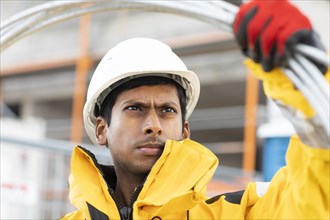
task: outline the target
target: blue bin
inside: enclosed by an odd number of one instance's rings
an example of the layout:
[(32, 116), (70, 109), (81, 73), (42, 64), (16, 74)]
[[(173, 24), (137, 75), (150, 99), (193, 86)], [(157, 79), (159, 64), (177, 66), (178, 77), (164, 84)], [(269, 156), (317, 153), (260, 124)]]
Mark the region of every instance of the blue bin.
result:
[(265, 139), (265, 143), (263, 151), (263, 173), (264, 181), (270, 181), (276, 172), (282, 167), (286, 165), (285, 157), (290, 138), (291, 137), (276, 137), (272, 138), (267, 138)]

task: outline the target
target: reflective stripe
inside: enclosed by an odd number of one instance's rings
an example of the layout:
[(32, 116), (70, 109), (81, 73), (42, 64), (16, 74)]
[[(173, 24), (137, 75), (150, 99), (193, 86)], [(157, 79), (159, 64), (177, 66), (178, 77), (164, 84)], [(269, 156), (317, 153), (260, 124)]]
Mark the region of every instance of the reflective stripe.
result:
[(262, 197), (266, 192), (269, 186), (270, 182), (256, 182), (256, 194), (260, 197)]

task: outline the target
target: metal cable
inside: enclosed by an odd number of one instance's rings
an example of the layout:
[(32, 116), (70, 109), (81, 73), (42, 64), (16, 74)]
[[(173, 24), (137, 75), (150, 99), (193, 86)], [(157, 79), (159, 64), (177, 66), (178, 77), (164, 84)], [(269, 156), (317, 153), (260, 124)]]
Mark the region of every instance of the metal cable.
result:
[[(326, 114), (324, 106), (320, 101), (318, 95), (316, 95), (320, 93), (315, 94), (313, 89), (309, 87), (309, 81), (308, 76), (306, 77), (304, 73), (304, 70), (295, 59), (290, 59), (289, 63), (293, 71), (292, 71), (288, 69), (284, 69), (285, 73), (297, 88), (299, 90), (300, 90), (314, 109), (317, 114), (318, 117), (320, 117), (322, 125), (327, 132), (329, 128), (327, 124), (329, 119), (329, 117), (327, 117), (327, 112)], [(300, 77), (303, 76), (302, 78)], [(315, 88), (315, 83), (314, 86)]]
[[(209, 23), (220, 29), (228, 32), (232, 32), (232, 24), (239, 7), (224, 1), (210, 1), (205, 2), (195, 1), (148, 1), (138, 0), (130, 2), (109, 0), (104, 2), (87, 0), (77, 0), (73, 1), (51, 1), (28, 9), (2, 22), (0, 32), (1, 40), (0, 38), (1, 52), (17, 41), (39, 30), (60, 22), (78, 17), (85, 14), (116, 10), (127, 10), (148, 11), (177, 14), (183, 16), (191, 17)], [(284, 72), (299, 90), (304, 94), (319, 116), (329, 134), (329, 127), (328, 123), (329, 117), (329, 84), (325, 81), (323, 76), (313, 63), (308, 60), (309, 59), (327, 66), (329, 66), (329, 58), (325, 53), (317, 48), (302, 44), (294, 46), (298, 54), (294, 59), (289, 59), (289, 65), (292, 70), (287, 69), (283, 69)]]
[(321, 50), (315, 47), (313, 47), (309, 45), (302, 44), (298, 44), (297, 46), (296, 44), (295, 50), (301, 54), (302, 55), (314, 61), (324, 65), (327, 66), (329, 66), (330, 60), (329, 62), (329, 57)]
[[(150, 11), (177, 14), (200, 19), (228, 32), (231, 32), (231, 24), (235, 16), (233, 8), (229, 3), (223, 2), (215, 4), (209, 4), (207, 1), (202, 3), (197, 1), (148, 1), (118, 2), (113, 1), (105, 2), (95, 2), (91, 3), (90, 1), (80, 0), (81, 1), (67, 2), (55, 2), (48, 2), (25, 11), (7, 20), (1, 28), (1, 52), (12, 44), (36, 31), (56, 23), (77, 17), (89, 13), (96, 13), (104, 11), (129, 9), (131, 10)], [(90, 5), (86, 6), (89, 2)]]
[(305, 74), (309, 76), (314, 83), (312, 87), (320, 91), (320, 97), (323, 102), (324, 100), (324, 103), (329, 104), (330, 96), (329, 85), (323, 75), (320, 71), (320, 70), (316, 68), (316, 66), (303, 56), (299, 54), (296, 54), (296, 56), (297, 60), (302, 67), (306, 70), (305, 73)]

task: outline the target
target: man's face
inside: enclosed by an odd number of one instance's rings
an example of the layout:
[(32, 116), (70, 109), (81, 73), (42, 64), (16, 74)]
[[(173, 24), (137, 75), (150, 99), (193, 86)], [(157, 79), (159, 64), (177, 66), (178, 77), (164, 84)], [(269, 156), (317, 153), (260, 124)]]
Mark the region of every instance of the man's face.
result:
[(177, 140), (181, 140), (189, 136), (189, 127), (187, 122), (182, 129), (182, 121), (180, 105), (176, 87), (172, 85), (156, 85), (154, 86), (143, 86), (123, 92), (117, 98), (112, 110), (111, 121), (109, 126), (105, 126), (104, 136), (106, 143), (110, 149), (111, 154), (117, 171), (126, 172), (136, 175), (144, 175), (148, 173), (161, 154), (167, 139)]

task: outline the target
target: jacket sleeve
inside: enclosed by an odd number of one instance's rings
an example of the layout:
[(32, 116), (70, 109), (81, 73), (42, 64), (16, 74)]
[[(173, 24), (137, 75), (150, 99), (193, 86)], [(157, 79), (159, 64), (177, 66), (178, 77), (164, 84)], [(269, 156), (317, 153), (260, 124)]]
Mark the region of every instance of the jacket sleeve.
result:
[(297, 136), (293, 136), (290, 141), (286, 157), (287, 162), (287, 166), (279, 170), (273, 178), (268, 187), (264, 184), (256, 183), (249, 184), (244, 194), (240, 205), (245, 207), (244, 216), (248, 219), (330, 219), (330, 183), (329, 179), (330, 171), (329, 167), (330, 155), (330, 150), (318, 148), (313, 148), (305, 145), (299, 140)]

